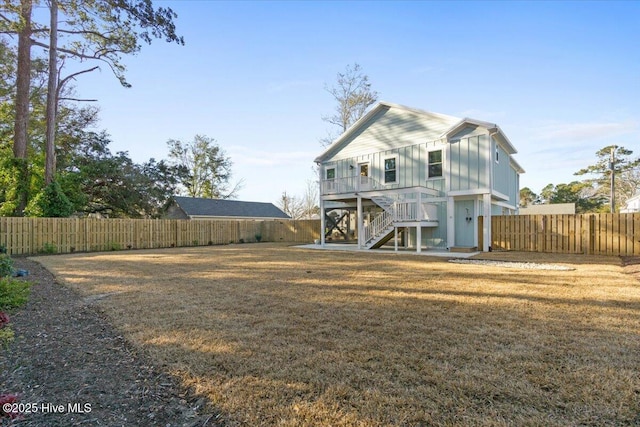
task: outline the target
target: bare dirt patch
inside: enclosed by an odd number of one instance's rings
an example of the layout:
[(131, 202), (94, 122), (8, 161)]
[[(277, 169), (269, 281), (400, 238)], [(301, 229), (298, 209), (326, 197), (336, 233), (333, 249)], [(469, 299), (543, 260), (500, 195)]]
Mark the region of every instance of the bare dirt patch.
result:
[(572, 265), (573, 271), (518, 270), (489, 266), (451, 264), (443, 259), (406, 255), (329, 252), (266, 244), (68, 255), (39, 259), (62, 281), (105, 313), (118, 332), (163, 375), (170, 374), (220, 412), (219, 420), (229, 425), (629, 425), (640, 424), (640, 339), (640, 286), (623, 273), (619, 258), (525, 255), (531, 261)]

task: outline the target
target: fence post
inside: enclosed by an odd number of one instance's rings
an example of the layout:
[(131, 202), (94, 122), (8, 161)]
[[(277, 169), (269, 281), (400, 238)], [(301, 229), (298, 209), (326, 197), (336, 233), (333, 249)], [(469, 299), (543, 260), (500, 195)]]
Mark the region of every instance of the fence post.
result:
[(586, 219), (584, 223), (583, 240), (584, 254), (588, 255), (594, 253), (594, 224), (595, 216), (590, 214), (585, 215)]

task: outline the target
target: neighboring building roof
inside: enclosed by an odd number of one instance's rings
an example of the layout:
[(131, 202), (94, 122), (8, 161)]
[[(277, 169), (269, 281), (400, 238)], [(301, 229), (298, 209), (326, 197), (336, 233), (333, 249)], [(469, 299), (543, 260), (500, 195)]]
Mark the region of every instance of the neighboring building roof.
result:
[(519, 215), (530, 215), (539, 214), (543, 215), (562, 214), (575, 214), (575, 203), (560, 203), (558, 204), (546, 204), (530, 205), (526, 207), (519, 207)]
[(257, 202), (251, 202), (223, 199), (194, 198), (190, 197), (174, 196), (173, 199), (181, 210), (190, 218), (197, 217), (216, 217), (261, 218), (270, 218), (289, 219), (290, 217), (281, 210), (271, 203)]
[[(433, 130), (441, 129), (432, 135), (433, 140), (449, 138), (462, 130), (466, 127), (482, 127), (487, 129), (503, 146), (509, 154), (514, 154), (518, 152), (497, 124), (469, 118), (459, 118), (442, 114), (429, 112), (388, 102), (382, 101), (375, 106), (332, 143), (322, 154), (315, 159), (315, 163), (320, 163), (330, 158), (350, 142), (352, 136), (360, 132), (362, 128), (366, 127), (367, 123), (383, 111), (393, 109), (406, 112), (410, 114), (415, 115), (418, 120), (422, 119), (426, 119), (434, 124)], [(525, 173), (524, 169), (511, 157), (511, 161), (515, 169), (520, 173)]]

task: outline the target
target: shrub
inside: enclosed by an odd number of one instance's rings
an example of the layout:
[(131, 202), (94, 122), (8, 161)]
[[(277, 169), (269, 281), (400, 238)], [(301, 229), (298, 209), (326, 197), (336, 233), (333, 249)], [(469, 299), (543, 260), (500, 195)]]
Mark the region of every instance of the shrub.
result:
[(4, 394), (0, 396), (0, 420), (5, 417), (12, 419), (18, 418), (21, 414), (19, 412), (7, 411), (4, 410), (8, 408), (4, 404), (14, 404), (18, 402), (18, 397), (13, 394)]
[(63, 191), (59, 183), (55, 181), (53, 181), (42, 191), (35, 196), (29, 203), (24, 213), (29, 216), (42, 217), (69, 217), (73, 212), (73, 205)]
[(0, 329), (0, 346), (6, 348), (13, 341), (15, 336), (14, 331), (10, 328), (9, 327), (5, 327), (5, 328)]
[(0, 329), (2, 329), (5, 325), (9, 323), (10, 320), (9, 319), (8, 315), (3, 312), (0, 311)]
[(8, 277), (0, 278), (0, 309), (5, 310), (19, 307), (23, 305), (27, 302), (30, 291), (31, 283), (20, 280), (18, 280)]
[(10, 257), (10, 256), (4, 253), (0, 253), (0, 278), (10, 276), (13, 274), (13, 261)]
[(257, 242), (261, 242), (262, 236), (261, 234), (257, 233), (256, 235), (255, 233), (255, 238)]
[(9, 317), (4, 313), (0, 311), (0, 345), (5, 347), (9, 345), (13, 341), (14, 337), (14, 333), (12, 329), (6, 326), (9, 322)]
[(49, 254), (56, 254), (57, 252), (57, 248), (55, 244), (49, 243), (47, 242), (43, 244), (42, 253)]

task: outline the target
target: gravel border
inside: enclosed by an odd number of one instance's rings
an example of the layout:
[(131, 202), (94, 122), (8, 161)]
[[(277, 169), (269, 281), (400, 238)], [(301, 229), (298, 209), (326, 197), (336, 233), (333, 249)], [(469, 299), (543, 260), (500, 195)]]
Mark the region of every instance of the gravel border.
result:
[(507, 261), (489, 260), (458, 259), (450, 259), (448, 262), (460, 264), (469, 264), (493, 266), (497, 267), (512, 268), (532, 270), (545, 270), (568, 271), (572, 271), (576, 268), (555, 264), (547, 264), (528, 262)]

